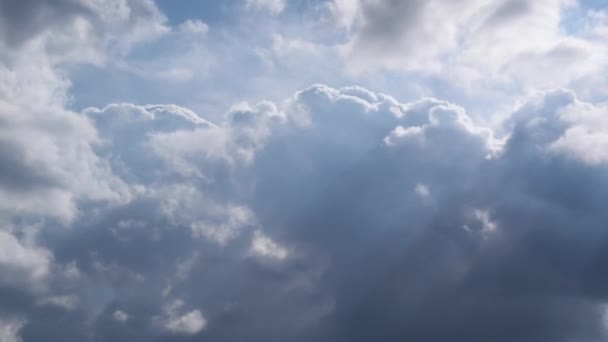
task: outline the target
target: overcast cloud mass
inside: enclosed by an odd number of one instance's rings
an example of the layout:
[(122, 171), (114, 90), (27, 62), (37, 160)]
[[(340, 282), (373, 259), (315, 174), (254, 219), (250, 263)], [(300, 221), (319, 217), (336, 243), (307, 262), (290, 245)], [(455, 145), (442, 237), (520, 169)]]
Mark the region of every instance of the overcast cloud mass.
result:
[(228, 1), (118, 0), (0, 0), (0, 342), (196, 341), (326, 342), (393, 341), (600, 342), (608, 340), (608, 5), (605, 0), (426, 0), (232, 0)]

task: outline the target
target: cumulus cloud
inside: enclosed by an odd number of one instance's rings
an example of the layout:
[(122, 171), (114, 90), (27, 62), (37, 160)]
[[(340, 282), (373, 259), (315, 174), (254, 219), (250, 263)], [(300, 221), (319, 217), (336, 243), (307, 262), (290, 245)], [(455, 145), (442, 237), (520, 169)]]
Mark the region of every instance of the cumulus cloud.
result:
[(559, 120), (567, 122), (568, 126), (562, 136), (557, 140), (551, 144), (551, 148), (570, 155), (591, 164), (599, 164), (608, 162), (608, 156), (605, 151), (608, 143), (606, 133), (608, 129), (606, 118), (606, 114), (608, 110), (604, 105), (597, 106), (575, 100), (571, 104), (560, 110), (559, 116)]
[(1, 282), (16, 286), (34, 286), (49, 274), (52, 262), (52, 255), (49, 251), (34, 245), (32, 246), (19, 240), (9, 232), (0, 230), (0, 271), (3, 275)]
[[(561, 248), (601, 249), (586, 237), (601, 232), (602, 210), (593, 204), (608, 196), (602, 189), (604, 164), (563, 146), (574, 126), (588, 125), (599, 130), (597, 105), (580, 102), (571, 91), (561, 90), (539, 93), (519, 105), (503, 124), (509, 136), (500, 140), (491, 129), (474, 121), (462, 107), (432, 98), (404, 104), (390, 96), (358, 87), (334, 88), (319, 84), (297, 92), (281, 105), (265, 102), (256, 105), (240, 104), (229, 110), (220, 125), (211, 123), (189, 110), (178, 106), (118, 104), (82, 111), (97, 140), (89, 152), (108, 165), (108, 172), (132, 189), (132, 200), (109, 207), (93, 203), (82, 208), (86, 214), (72, 223), (85, 229), (63, 245), (49, 245), (64, 264), (75, 259), (81, 279), (61, 289), (84, 296), (77, 309), (109, 319), (99, 321), (94, 334), (120, 340), (160, 338), (156, 331), (186, 336), (205, 332), (210, 339), (236, 340), (245, 335), (261, 338), (333, 340), (337, 337), (352, 340), (418, 338), (432, 341), (451, 336), (478, 341), (508, 331), (507, 340), (521, 337), (555, 341), (605, 336), (598, 310), (603, 305), (602, 292), (594, 287), (604, 281), (585, 271), (585, 265), (601, 265), (602, 254), (584, 254), (572, 260), (559, 259)], [(12, 264), (26, 263), (24, 269), (49, 269), (39, 249), (28, 250), (6, 232), (6, 240), (24, 256)], [(73, 295), (48, 295), (42, 302), (67, 308)], [(584, 214), (586, 234), (577, 234), (570, 225)], [(44, 330), (40, 322), (33, 321), (23, 329), (31, 335)], [(575, 179), (584, 180), (580, 188), (563, 188)], [(518, 318), (531, 312), (532, 329)], [(263, 328), (279, 318), (284, 329)], [(567, 280), (567, 274), (579, 274), (574, 284)], [(247, 255), (262, 261), (282, 261), (253, 263)], [(166, 271), (165, 267), (177, 267), (181, 272)], [(550, 268), (554, 262), (567, 269)], [(145, 329), (148, 320), (155, 329)], [(552, 286), (541, 285), (550, 278)]]
[[(372, 1), (363, 0), (350, 2), (331, 1), (332, 12), (337, 21), (348, 28), (349, 34), (344, 45), (340, 48), (351, 71), (390, 70), (417, 72), (434, 75), (476, 92), (489, 85), (505, 90), (516, 84), (518, 88), (541, 88), (567, 86), (581, 79), (587, 79), (606, 68), (608, 63), (605, 57), (606, 43), (597, 34), (604, 25), (600, 20), (587, 20), (587, 27), (580, 30), (566, 30), (569, 11), (575, 11), (578, 5), (576, 1), (564, 0), (550, 0), (531, 3), (524, 1), (509, 1), (490, 4), (483, 1), (394, 1), (390, 0)], [(599, 17), (593, 10), (586, 14), (591, 17)]]
[[(0, 340), (5, 341), (173, 341), (203, 338), (210, 341), (448, 341), (599, 341), (607, 338), (605, 315), (608, 279), (602, 273), (607, 260), (604, 204), (608, 198), (605, 102), (581, 100), (572, 89), (543, 90), (522, 98), (499, 125), (490, 127), (467, 110), (466, 106), (431, 97), (408, 102), (359, 86), (337, 88), (319, 83), (296, 92), (283, 101), (241, 102), (213, 121), (181, 105), (119, 102), (77, 109), (71, 105), (70, 80), (63, 63), (99, 65), (129, 53), (133, 46), (172, 31), (190, 35), (207, 34), (207, 24), (192, 19), (173, 29), (152, 1), (100, 1), (61, 1), (57, 8), (41, 2), (0, 2), (4, 21), (0, 26), (2, 45), (11, 48), (0, 54), (0, 304)], [(467, 46), (457, 57), (458, 69), (479, 58), (480, 50), (499, 60), (508, 47), (523, 60), (493, 61), (487, 70), (528, 70), (520, 65), (550, 53), (568, 69), (571, 60), (586, 60), (577, 72), (592, 73), (585, 56), (602, 60), (593, 39), (604, 34), (602, 11), (590, 15), (598, 19), (580, 37), (562, 40), (557, 28), (564, 2), (549, 0), (541, 4), (429, 1), (332, 1), (329, 7), (341, 28), (350, 34), (342, 52), (355, 63), (372, 62), (391, 68), (433, 68), (464, 41)], [(274, 35), (274, 48), (285, 56), (315, 46)], [(524, 31), (531, 39), (518, 45), (486, 47), (492, 35), (500, 42), (510, 42)], [(282, 14), (287, 3), (256, 1), (250, 3)], [(61, 48), (71, 37), (83, 37), (66, 50)], [(27, 11), (34, 19), (19, 23)]]
[(166, 323), (165, 327), (173, 333), (180, 334), (184, 334), (191, 335), (195, 334), (199, 332), (205, 327), (206, 323), (199, 310), (195, 310), (178, 317), (170, 318)]
[(287, 257), (288, 253), (286, 249), (282, 247), (259, 231), (255, 231), (254, 236), (251, 242), (250, 252), (255, 256), (265, 257), (270, 258), (281, 260)]
[[(0, 210), (5, 212), (31, 214), (45, 214), (57, 217), (63, 220), (72, 220), (77, 213), (75, 200), (87, 198), (93, 200), (120, 200), (128, 196), (128, 191), (120, 180), (113, 177), (106, 163), (93, 153), (92, 146), (97, 140), (94, 129), (86, 120), (74, 113), (60, 109), (24, 108), (7, 105), (1, 110), (4, 117), (2, 164), (4, 186), (0, 192)], [(57, 124), (59, 135), (47, 130)]]
[[(2, 122), (2, 149), (1, 156), (3, 186), (0, 192), (0, 210), (11, 213), (44, 214), (66, 221), (72, 220), (79, 212), (75, 201), (84, 200), (121, 201), (129, 199), (129, 189), (113, 176), (108, 164), (94, 153), (93, 149), (98, 140), (96, 129), (85, 117), (68, 109), (70, 81), (56, 67), (63, 63), (103, 63), (106, 58), (117, 53), (125, 53), (135, 44), (152, 38), (166, 29), (163, 16), (151, 1), (135, 2), (118, 0), (109, 2), (62, 1), (52, 5), (40, 1), (2, 2), (3, 32), (1, 43), (10, 45), (6, 52), (0, 56), (0, 114)], [(26, 21), (22, 18), (30, 14)]]
[(49, 59), (56, 63), (71, 61), (99, 64), (107, 63), (109, 55), (125, 55), (137, 44), (155, 39), (169, 32), (170, 28), (166, 24), (166, 19), (151, 0), (140, 1), (122, 0), (98, 1), (62, 0), (52, 4), (36, 0), (25, 1), (3, 1), (1, 5), (2, 11), (1, 44), (6, 44), (10, 47), (30, 48), (35, 47), (45, 50)]
[[(540, 243), (561, 249), (573, 242), (555, 236), (571, 236), (567, 222), (553, 228), (551, 221), (567, 215), (553, 210), (582, 210), (592, 215), (602, 215), (592, 209), (568, 209), (572, 200), (587, 201), (607, 194), (560, 190), (557, 184), (568, 184), (576, 177), (586, 177), (588, 186), (598, 182), (603, 166), (574, 158), (568, 153), (556, 152), (554, 146), (578, 120), (568, 121), (564, 113), (579, 102), (570, 91), (546, 92), (531, 98), (515, 109), (505, 124), (512, 134), (504, 143), (495, 138), (491, 129), (475, 123), (462, 108), (439, 100), (429, 99), (411, 103), (400, 103), (389, 96), (373, 93), (359, 87), (338, 89), (317, 85), (293, 95), (283, 111), (287, 116), (265, 136), (254, 157), (241, 166), (241, 183), (251, 171), (256, 181), (252, 206), (257, 214), (256, 223), (316, 254), (322, 259), (331, 260), (326, 272), (331, 277), (308, 286), (332, 299), (312, 311), (319, 314), (309, 319), (323, 321), (322, 329), (313, 333), (323, 340), (337, 335), (354, 339), (375, 336), (421, 337), (439, 341), (449, 334), (471, 339), (496, 335), (498, 330), (481, 331), (474, 322), (482, 320), (499, 330), (508, 329), (507, 339), (535, 336), (539, 339), (603, 336), (602, 322), (594, 319), (602, 301), (588, 303), (589, 290), (583, 279), (572, 289), (558, 270), (546, 275), (557, 282), (548, 291), (570, 291), (567, 298), (561, 296), (520, 303), (517, 298), (536, 294), (542, 281), (509, 250), (516, 248), (533, 262), (543, 264), (558, 256), (535, 248)], [(256, 231), (249, 247), (251, 252), (281, 258), (287, 252), (263, 233)], [(403, 287), (372, 283), (366, 279), (385, 279), (385, 267), (398, 267), (404, 273), (394, 280)], [(527, 331), (515, 317), (531, 311), (535, 312), (537, 330)], [(441, 325), (445, 335), (427, 330), (422, 320), (457, 321), (457, 325)], [(422, 184), (433, 184), (434, 207), (420, 207), (418, 197), (430, 195)], [(446, 296), (442, 302), (415, 302), (419, 296), (433, 293)], [(573, 272), (596, 258), (591, 255), (565, 265)], [(464, 303), (447, 294), (456, 286), (465, 286), (457, 295), (468, 299)], [(386, 322), (407, 318), (417, 324), (404, 327)], [(364, 318), (368, 324), (365, 328), (352, 331), (355, 322)], [(584, 331), (582, 323), (590, 319), (596, 328)], [(557, 175), (538, 182), (551, 167)], [(307, 267), (314, 269), (322, 262), (312, 257)], [(271, 168), (279, 159), (292, 168)], [(566, 319), (560, 312), (568, 313), (568, 326), (560, 326), (557, 322)], [(300, 289), (301, 281), (293, 278), (295, 289)], [(279, 205), (286, 208), (283, 213), (272, 210)], [(240, 124), (257, 126), (256, 121), (245, 121)], [(597, 221), (587, 227), (592, 230), (599, 228)], [(591, 242), (583, 238), (575, 243), (584, 245)], [(280, 223), (289, 229), (272, 228)], [(589, 121), (594, 117), (578, 112)], [(458, 318), (464, 312), (469, 312), (466, 318)], [(427, 260), (424, 267), (417, 260)], [(572, 220), (578, 215), (569, 211)], [(524, 282), (520, 289), (516, 279)]]
[(129, 315), (124, 312), (120, 310), (116, 310), (112, 315), (113, 319), (120, 322), (124, 322), (128, 320), (130, 317)]
[(166, 310), (165, 317), (161, 319), (163, 328), (172, 334), (185, 335), (193, 335), (198, 333), (206, 327), (207, 323), (199, 310), (193, 310), (188, 312), (180, 313), (184, 304), (181, 300), (176, 300), (167, 305)]

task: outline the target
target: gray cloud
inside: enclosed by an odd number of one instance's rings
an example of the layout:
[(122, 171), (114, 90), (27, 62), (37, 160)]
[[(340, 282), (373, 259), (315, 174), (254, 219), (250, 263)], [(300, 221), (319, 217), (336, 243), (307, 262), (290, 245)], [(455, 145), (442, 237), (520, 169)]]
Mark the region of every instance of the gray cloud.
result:
[[(578, 79), (589, 79), (606, 67), (604, 39), (597, 36), (596, 32), (603, 32), (604, 24), (586, 19), (586, 28), (580, 30), (570, 29), (577, 1), (559, 0), (542, 0), (534, 3), (516, 0), (491, 3), (476, 0), (454, 1), (435, 0), (425, 1), (359, 0), (355, 1), (333, 0), (328, 6), (333, 9), (334, 20), (347, 30), (345, 41), (339, 48), (348, 71), (355, 74), (363, 74), (375, 71), (392, 71), (434, 78), (452, 87), (456, 92), (465, 91), (481, 94), (495, 91), (498, 97), (514, 89), (546, 89), (575, 86), (582, 91), (588, 87)], [(589, 19), (594, 15), (589, 11)], [(558, 69), (560, 73), (551, 72)]]
[[(596, 341), (606, 339), (607, 261), (604, 204), (608, 198), (605, 104), (583, 102), (570, 90), (539, 92), (518, 105), (503, 124), (504, 138), (471, 118), (463, 107), (431, 97), (410, 103), (356, 86), (337, 89), (319, 83), (297, 92), (283, 103), (236, 104), (215, 124), (178, 105), (139, 105), (123, 103), (75, 111), (66, 109), (68, 84), (59, 74), (51, 51), (34, 49), (22, 62), (3, 55), (0, 70), (4, 87), (0, 87), (0, 331), (2, 341), (244, 341), (488, 341)], [(65, 13), (40, 2), (1, 2), (18, 17), (27, 11), (41, 14), (17, 31), (17, 23), (2, 31), (4, 42), (21, 55), (20, 44), (54, 26), (54, 19), (85, 15), (73, 2), (65, 2)], [(390, 3), (411, 15), (411, 21), (401, 23), (387, 2), (368, 3), (364, 20), (369, 40), (409, 29), (431, 5), (411, 2)], [(121, 2), (144, 17), (160, 18), (151, 2)], [(500, 9), (500, 16), (519, 15), (520, 7)], [(98, 37), (117, 37), (111, 29)], [(105, 10), (87, 7), (98, 15)]]
[[(441, 341), (450, 338), (471, 340), (538, 341), (596, 340), (605, 338), (603, 277), (599, 268), (605, 261), (602, 225), (606, 217), (599, 204), (605, 200), (605, 164), (592, 164), (550, 148), (573, 124), (559, 119), (561, 111), (582, 105), (568, 90), (539, 94), (515, 110), (507, 124), (512, 133), (502, 145), (488, 128), (478, 126), (459, 106), (432, 99), (407, 104), (358, 88), (333, 89), (319, 84), (296, 94), (283, 110), (287, 117), (274, 124), (251, 161), (232, 165), (231, 177), (218, 183), (197, 181), (195, 176), (174, 179), (171, 187), (161, 172), (173, 172), (149, 146), (135, 141), (153, 139), (154, 133), (131, 135), (132, 145), (148, 148), (149, 157), (157, 160), (155, 177), (139, 180), (160, 190), (141, 193), (132, 203), (74, 222), (80, 233), (44, 233), (60, 265), (75, 260), (83, 277), (76, 286), (84, 303), (78, 308), (94, 319), (93, 337), (116, 340), (187, 340), (191, 334), (211, 340), (236, 341), (246, 337), (255, 340), (416, 340)], [(232, 225), (230, 203), (238, 203), (252, 214), (223, 243), (207, 235), (195, 235), (190, 224), (196, 221), (221, 229)], [(250, 256), (253, 241), (260, 238), (260, 227), (268, 238), (266, 245), (288, 253), (267, 262)], [(212, 136), (201, 136), (200, 130), (224, 129), (231, 135), (229, 120), (226, 127), (176, 128), (193, 142), (203, 143)], [(34, 340), (49, 328), (29, 316), (22, 333)], [(416, 189), (423, 182), (434, 201), (422, 201)], [(192, 167), (205, 169), (214, 159), (192, 159)], [(258, 120), (239, 120), (239, 124), (258, 131)], [(191, 186), (190, 191), (161, 191), (178, 185)], [(190, 146), (177, 145), (174, 154), (189, 153)], [(115, 320), (117, 310), (127, 312), (129, 320)], [(140, 167), (124, 155), (126, 168)], [(138, 113), (137, 106), (122, 106), (128, 112)], [(239, 150), (222, 150), (229, 155)]]
[(51, 4), (45, 1), (33, 0), (5, 0), (0, 2), (0, 11), (2, 18), (0, 26), (0, 33), (3, 41), (12, 45), (16, 44), (20, 44), (34, 37), (43, 30), (47, 30), (51, 27), (55, 28), (66, 23), (78, 16), (89, 16), (94, 14), (81, 1), (75, 0), (65, 0), (55, 1)]

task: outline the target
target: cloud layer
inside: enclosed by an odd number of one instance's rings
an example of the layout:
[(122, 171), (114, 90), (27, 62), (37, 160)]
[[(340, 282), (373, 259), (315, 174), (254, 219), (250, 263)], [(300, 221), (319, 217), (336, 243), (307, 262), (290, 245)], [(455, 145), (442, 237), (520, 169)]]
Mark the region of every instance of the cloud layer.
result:
[[(11, 313), (34, 316), (21, 330), (31, 340), (48, 332), (46, 310), (54, 301), (40, 301), (39, 296), (73, 295), (80, 299), (73, 309), (95, 321), (80, 323), (94, 330), (63, 337), (91, 335), (109, 339), (143, 339), (206, 334), (209, 339), (237, 340), (247, 335), (255, 339), (388, 340), (408, 338), (439, 341), (454, 335), (461, 339), (547, 340), (600, 339), (605, 335), (601, 265), (605, 262), (602, 225), (606, 216), (600, 205), (606, 198), (606, 161), (599, 149), (582, 152), (576, 147), (589, 138), (596, 145), (597, 113), (607, 108), (578, 101), (572, 92), (563, 90), (540, 93), (518, 106), (506, 121), (510, 134), (501, 141), (489, 128), (478, 125), (457, 105), (430, 98), (407, 104), (359, 87), (337, 89), (317, 84), (294, 95), (281, 108), (269, 103), (235, 106), (222, 125), (214, 125), (177, 106), (139, 106), (123, 104), (87, 109), (81, 115), (93, 128), (99, 141), (91, 145), (89, 152), (108, 166), (110, 179), (120, 179), (133, 196), (125, 203), (74, 202), (79, 213), (68, 232), (44, 222), (37, 229), (36, 245), (5, 230), (3, 264), (43, 287), (23, 299), (36, 302), (27, 311)], [(49, 267), (69, 268), (70, 262), (76, 275), (50, 276)], [(60, 316), (74, 313), (59, 305)]]
[[(164, 39), (196, 46), (216, 28), (194, 18), (172, 26), (153, 1), (62, 1), (53, 6), (36, 1), (1, 1), (0, 59), (0, 341), (368, 341), (599, 341), (607, 339), (608, 280), (603, 269), (608, 260), (605, 204), (608, 199), (608, 104), (563, 87), (517, 93), (504, 112), (473, 115), (465, 105), (432, 96), (408, 101), (361, 86), (336, 87), (317, 83), (279, 99), (227, 104), (225, 113), (208, 117), (174, 103), (138, 104), (133, 100), (74, 107), (72, 78), (81, 66), (132, 73), (134, 61)], [(548, 45), (525, 41), (508, 56), (522, 56), (530, 66), (564, 64), (565, 84), (606, 67), (595, 60), (606, 47), (595, 42), (604, 33), (602, 11), (585, 14), (596, 18), (577, 39), (564, 37), (557, 24), (562, 9), (575, 3), (549, 0), (533, 4), (515, 1), (496, 6), (470, 0), (457, 5), (442, 1), (330, 1), (314, 8), (330, 15), (331, 31), (338, 27), (348, 37), (334, 46), (338, 58), (375, 69), (443, 69), (445, 55), (457, 50), (455, 80), (468, 63), (477, 64), (479, 51), (502, 56), (501, 44), (486, 46), (490, 35), (510, 42), (519, 29), (535, 27), (529, 34)], [(314, 44), (330, 44), (272, 35), (273, 45), (257, 52), (283, 67), (300, 65), (298, 59), (327, 57), (328, 53)], [(242, 1), (242, 12), (280, 22), (297, 5), (284, 1)], [(526, 70), (515, 57), (481, 66), (480, 75), (505, 72), (516, 79)], [(586, 59), (563, 47), (570, 44), (587, 50)], [(569, 59), (582, 62), (575, 77), (569, 74)], [(463, 10), (456, 20), (450, 13)], [(539, 51), (530, 55), (530, 44)]]

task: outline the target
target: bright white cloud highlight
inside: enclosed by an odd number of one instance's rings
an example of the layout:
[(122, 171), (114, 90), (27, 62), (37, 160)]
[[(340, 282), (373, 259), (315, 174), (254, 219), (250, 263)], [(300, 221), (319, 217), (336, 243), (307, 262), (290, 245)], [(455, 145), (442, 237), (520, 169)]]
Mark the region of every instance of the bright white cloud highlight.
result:
[(44, 278), (49, 275), (53, 259), (52, 255), (49, 251), (39, 247), (30, 245), (19, 240), (9, 232), (0, 230), (0, 272), (5, 275), (0, 282), (2, 283), (20, 286), (26, 286), (37, 287)]
[(118, 322), (126, 322), (130, 317), (131, 319), (130, 315), (129, 315), (123, 311), (119, 310), (116, 310), (112, 315), (113, 319)]
[(280, 260), (285, 259), (288, 255), (288, 250), (282, 247), (270, 238), (262, 233), (260, 230), (256, 230), (253, 237), (251, 242), (250, 251), (254, 256), (258, 256), (263, 258), (267, 258)]
[(20, 331), (27, 322), (25, 320), (15, 319), (0, 319), (0, 340), (4, 342), (21, 342), (22, 340), (19, 335)]
[(207, 322), (199, 310), (193, 310), (185, 313), (183, 310), (184, 303), (178, 299), (168, 304), (165, 310), (165, 317), (161, 319), (162, 324), (164, 329), (171, 334), (184, 335), (194, 335), (206, 328)]

